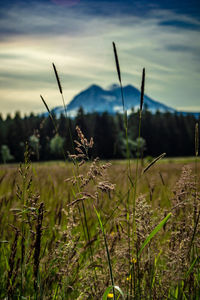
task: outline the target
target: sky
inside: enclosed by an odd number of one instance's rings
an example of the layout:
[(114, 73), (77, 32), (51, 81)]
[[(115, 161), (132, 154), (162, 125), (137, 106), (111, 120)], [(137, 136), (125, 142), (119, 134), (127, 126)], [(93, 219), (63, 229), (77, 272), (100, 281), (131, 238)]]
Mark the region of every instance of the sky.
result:
[(5, 1), (0, 0), (0, 111), (4, 116), (8, 113), (14, 114), (17, 110), (23, 114), (38, 113), (46, 110), (39, 96), (42, 95), (50, 108), (62, 105), (53, 70), (52, 63), (56, 65), (63, 87), (65, 102), (69, 103), (76, 94), (93, 84), (108, 88), (113, 84), (118, 82), (112, 46), (113, 40), (116, 45), (120, 63), (123, 85), (131, 84), (140, 89), (142, 69), (146, 67), (146, 82), (145, 91), (148, 96), (155, 100), (177, 109), (187, 111), (200, 111), (200, 85), (199, 81), (200, 67), (200, 0), (165, 0), (161, 1), (149, 0), (104, 0), (100, 1), (86, 0), (9, 0)]

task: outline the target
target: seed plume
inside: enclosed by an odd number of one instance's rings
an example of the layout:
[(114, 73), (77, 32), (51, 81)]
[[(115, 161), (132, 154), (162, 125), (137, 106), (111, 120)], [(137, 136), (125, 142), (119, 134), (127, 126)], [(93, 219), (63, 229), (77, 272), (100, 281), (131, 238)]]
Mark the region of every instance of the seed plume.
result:
[(140, 104), (140, 113), (141, 115), (144, 99), (144, 94), (145, 80), (145, 68), (143, 68), (142, 78), (141, 89)]
[(56, 68), (54, 63), (52, 63), (54, 71), (56, 78), (60, 93), (62, 94), (63, 92), (62, 93), (62, 88), (59, 76)]

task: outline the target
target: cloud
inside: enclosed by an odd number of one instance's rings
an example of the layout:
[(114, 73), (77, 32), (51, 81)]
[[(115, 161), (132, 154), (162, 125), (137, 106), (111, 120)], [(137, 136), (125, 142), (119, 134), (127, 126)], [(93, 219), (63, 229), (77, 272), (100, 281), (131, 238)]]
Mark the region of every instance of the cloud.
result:
[(52, 3), (54, 3), (58, 5), (64, 6), (68, 6), (68, 7), (76, 5), (81, 1), (79, 0), (52, 0)]
[(183, 28), (193, 30), (199, 30), (200, 28), (200, 24), (196, 23), (197, 22), (193, 23), (188, 22), (173, 20), (169, 20), (171, 21), (163, 21), (158, 24), (162, 26), (167, 26), (179, 28)]
[[(117, 81), (112, 46), (112, 41), (116, 41), (124, 84), (133, 84), (139, 89), (140, 85), (142, 68), (146, 66), (147, 74), (147, 80), (146, 91), (149, 96), (170, 106), (177, 107), (188, 106), (188, 98), (192, 106), (198, 107), (198, 95), (200, 91), (198, 80), (199, 68), (198, 54), (200, 50), (199, 31), (199, 20), (167, 10), (150, 9), (145, 16), (124, 13), (108, 15), (91, 13), (90, 7), (80, 2), (78, 5), (66, 8), (49, 4), (20, 5), (14, 6), (6, 12), (0, 22), (0, 66), (1, 92), (2, 111), (7, 113), (10, 109), (17, 110), (19, 106), (22, 111), (40, 111), (44, 108), (38, 97), (43, 92), (50, 107), (60, 105), (59, 97), (51, 63), (54, 62), (59, 72), (68, 102), (78, 92), (93, 83), (99, 84), (105, 87)], [(173, 20), (187, 24), (195, 24), (196, 27), (176, 26)], [(58, 98), (58, 103), (54, 100)]]

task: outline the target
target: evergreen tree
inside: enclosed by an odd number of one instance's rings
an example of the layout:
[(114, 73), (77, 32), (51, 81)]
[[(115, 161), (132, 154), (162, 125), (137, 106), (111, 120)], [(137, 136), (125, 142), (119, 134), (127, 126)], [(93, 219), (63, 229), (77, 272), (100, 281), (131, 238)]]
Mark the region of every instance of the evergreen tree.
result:
[(54, 155), (54, 158), (62, 158), (63, 160), (64, 150), (63, 148), (64, 144), (64, 138), (63, 138), (57, 134), (51, 139), (50, 144), (50, 149), (51, 153)]
[(35, 134), (29, 137), (29, 142), (31, 149), (32, 147), (33, 153), (34, 154), (35, 154), (38, 161), (39, 159), (39, 150), (40, 146), (39, 141), (39, 139)]
[(11, 155), (10, 150), (7, 145), (2, 145), (1, 148), (1, 156), (3, 163), (5, 163), (14, 159), (13, 155)]

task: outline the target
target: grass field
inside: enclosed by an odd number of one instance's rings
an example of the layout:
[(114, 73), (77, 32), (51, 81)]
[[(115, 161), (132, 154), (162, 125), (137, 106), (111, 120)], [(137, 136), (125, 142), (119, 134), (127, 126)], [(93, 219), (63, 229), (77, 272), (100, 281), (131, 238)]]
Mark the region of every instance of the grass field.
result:
[[(0, 172), (1, 241), (0, 262), (0, 299), (71, 299), (126, 299), (200, 299), (199, 240), (199, 195), (197, 189), (199, 182), (198, 172), (200, 165), (194, 158), (164, 159), (156, 163), (142, 175), (142, 170), (149, 164), (144, 160), (144, 166), (139, 166), (137, 184), (137, 189), (131, 183), (131, 178), (126, 177), (128, 172), (135, 181), (136, 161), (131, 161), (130, 170), (126, 161), (113, 161), (111, 166), (106, 162), (97, 161), (86, 163), (81, 166), (68, 162), (29, 163), (28, 158), (24, 165), (2, 165)], [(161, 224), (166, 215), (168, 220)], [(159, 223), (159, 229), (154, 230)]]

